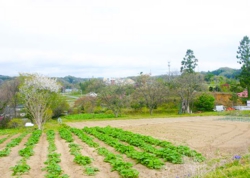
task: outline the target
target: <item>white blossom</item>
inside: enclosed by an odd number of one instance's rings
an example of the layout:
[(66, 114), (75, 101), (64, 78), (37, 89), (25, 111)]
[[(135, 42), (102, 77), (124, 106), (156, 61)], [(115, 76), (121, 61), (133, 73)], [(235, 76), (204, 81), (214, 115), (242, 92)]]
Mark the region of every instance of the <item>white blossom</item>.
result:
[(52, 93), (56, 93), (60, 90), (60, 86), (55, 79), (43, 76), (39, 74), (25, 74), (24, 77), (24, 82), (20, 88), (20, 93), (22, 98), (24, 102), (25, 107), (32, 117), (32, 118), (38, 126), (39, 129), (42, 129), (43, 124), (51, 117), (51, 109), (52, 98), (51, 100)]
[(27, 88), (32, 88), (36, 90), (47, 90), (53, 92), (58, 92), (60, 88), (61, 87), (57, 84), (57, 80), (52, 78), (49, 78), (39, 74), (34, 74), (29, 77), (26, 78), (24, 84)]

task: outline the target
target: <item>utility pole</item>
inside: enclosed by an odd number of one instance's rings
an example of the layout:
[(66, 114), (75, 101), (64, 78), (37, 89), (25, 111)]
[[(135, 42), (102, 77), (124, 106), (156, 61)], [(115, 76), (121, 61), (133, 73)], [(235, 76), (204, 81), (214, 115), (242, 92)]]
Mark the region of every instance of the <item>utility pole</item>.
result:
[(168, 76), (170, 82), (170, 62), (168, 62), (169, 73)]

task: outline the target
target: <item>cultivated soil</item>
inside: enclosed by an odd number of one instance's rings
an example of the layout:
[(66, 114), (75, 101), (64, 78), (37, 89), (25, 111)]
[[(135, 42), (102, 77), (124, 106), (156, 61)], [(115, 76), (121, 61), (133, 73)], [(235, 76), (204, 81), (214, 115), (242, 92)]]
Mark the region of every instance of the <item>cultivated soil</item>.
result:
[[(201, 175), (213, 169), (217, 166), (225, 163), (231, 161), (234, 155), (241, 155), (249, 153), (250, 143), (250, 122), (220, 121), (218, 116), (214, 117), (197, 117), (167, 118), (147, 119), (125, 120), (99, 121), (91, 121), (70, 123), (66, 123), (73, 127), (82, 128), (86, 126), (90, 127), (95, 126), (99, 126), (104, 127), (108, 125), (120, 128), (145, 135), (149, 135), (159, 139), (169, 141), (176, 145), (185, 145), (201, 153), (206, 157), (206, 161), (203, 163), (199, 163), (195, 162), (189, 158), (185, 158), (185, 163), (178, 165), (168, 163), (160, 170), (151, 170), (129, 158), (123, 156), (124, 159), (135, 164), (133, 168), (137, 169), (140, 173), (139, 177), (146, 178), (164, 178), (187, 177), (195, 175)], [(83, 173), (84, 169), (73, 162), (73, 157), (69, 152), (68, 143), (61, 139), (57, 133), (55, 143), (57, 147), (57, 152), (61, 154), (61, 158), (62, 162), (60, 164), (65, 174), (68, 174), (71, 178), (86, 177), (90, 177)], [(44, 177), (46, 172), (40, 170), (45, 166), (43, 163), (46, 159), (48, 143), (47, 143), (45, 134), (43, 134), (38, 144), (34, 149), (35, 153), (27, 162), (31, 167), (30, 173), (20, 176), (25, 178), (28, 177)], [(105, 163), (102, 156), (98, 155), (94, 148), (91, 148), (75, 136), (73, 141), (82, 147), (81, 153), (94, 159), (92, 166), (97, 167), (100, 171), (93, 177), (100, 178), (118, 178), (119, 176), (117, 172), (111, 172), (111, 167), (109, 163)], [(11, 154), (7, 157), (0, 158), (0, 167), (1, 175), (5, 177), (11, 177), (11, 172), (8, 167), (14, 166), (21, 157), (18, 154), (18, 150), (23, 148), (28, 137), (27, 135), (17, 147), (13, 148)], [(113, 148), (96, 139), (94, 140), (111, 151), (118, 154)], [(0, 145), (0, 149), (4, 148), (11, 138)]]

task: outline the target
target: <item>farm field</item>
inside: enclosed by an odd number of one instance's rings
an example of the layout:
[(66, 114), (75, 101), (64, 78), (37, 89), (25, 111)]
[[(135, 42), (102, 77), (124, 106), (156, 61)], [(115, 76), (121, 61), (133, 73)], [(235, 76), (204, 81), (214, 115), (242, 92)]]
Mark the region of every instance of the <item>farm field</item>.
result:
[[(218, 116), (212, 116), (210, 117), (194, 117), (178, 118), (123, 120), (99, 121), (87, 121), (83, 122), (67, 123), (71, 128), (62, 128), (58, 130), (45, 130), (41, 135), (32, 133), (12, 135), (0, 144), (0, 150), (4, 150), (12, 139), (21, 137), (21, 141), (11, 147), (10, 155), (0, 157), (0, 165), (1, 177), (12, 177), (13, 172), (10, 168), (20, 164), (20, 160), (24, 160), (31, 167), (28, 172), (21, 175), (22, 178), (41, 177), (57, 172), (57, 177), (89, 177), (86, 172), (89, 174), (95, 174), (91, 177), (102, 178), (117, 178), (130, 173), (135, 175), (139, 172), (139, 177), (146, 178), (185, 177), (189, 177), (196, 174), (200, 175), (214, 168), (214, 166), (223, 164), (234, 156), (249, 153), (250, 143), (250, 122), (220, 121)], [(172, 147), (180, 145), (188, 146), (191, 150), (195, 150), (198, 152), (196, 156), (192, 157), (184, 156), (178, 157), (179, 154), (170, 159), (163, 154), (161, 158), (152, 158), (155, 164), (146, 164), (143, 162), (136, 164), (140, 160), (136, 157), (124, 155), (121, 149), (117, 149), (116, 144), (119, 147), (123, 146), (136, 153), (148, 150), (152, 152), (167, 144), (165, 142), (157, 145), (152, 144), (158, 140), (154, 140), (148, 147), (139, 147), (131, 146), (132, 142), (128, 141), (133, 139), (124, 140), (121, 136), (126, 135), (126, 131), (151, 136), (159, 140), (164, 140), (173, 143)], [(20, 155), (19, 151), (25, 149), (31, 149), (31, 154)], [(195, 159), (201, 161), (199, 153), (207, 158), (204, 162), (199, 162), (193, 160)], [(32, 135), (37, 138), (38, 143), (29, 141)], [(8, 135), (1, 135), (0, 140), (4, 139)], [(121, 165), (125, 167), (122, 171), (117, 165)], [(170, 162), (176, 162), (183, 162), (183, 164), (174, 164)], [(111, 130), (115, 128), (120, 128), (123, 130)], [(113, 168), (118, 171), (110, 172)], [(119, 162), (115, 166), (112, 162)], [(154, 147), (152, 151), (150, 145)], [(162, 168), (157, 169), (157, 165)], [(117, 132), (117, 136), (113, 135)], [(130, 163), (134, 164), (131, 167)], [(121, 155), (120, 157), (114, 155)]]

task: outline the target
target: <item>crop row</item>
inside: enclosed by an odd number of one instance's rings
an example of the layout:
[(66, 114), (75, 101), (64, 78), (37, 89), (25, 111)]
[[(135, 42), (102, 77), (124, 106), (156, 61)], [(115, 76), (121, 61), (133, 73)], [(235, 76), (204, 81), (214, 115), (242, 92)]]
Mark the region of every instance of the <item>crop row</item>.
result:
[(64, 128), (66, 127), (62, 128), (59, 131), (60, 136), (68, 142), (70, 143), (69, 146), (71, 155), (75, 156), (73, 161), (78, 164), (85, 167), (85, 173), (88, 175), (95, 175), (98, 170), (99, 172), (99, 169), (91, 166), (89, 165), (92, 163), (92, 159), (90, 157), (82, 155), (80, 151), (81, 149), (80, 145), (73, 143), (74, 140), (71, 133), (68, 128)]
[[(165, 164), (164, 160), (173, 163), (183, 163), (183, 157), (186, 156), (191, 157), (200, 162), (204, 160), (204, 157), (199, 153), (186, 146), (176, 146), (169, 142), (138, 134), (109, 126), (105, 127), (85, 127), (82, 129), (72, 128), (68, 126), (61, 126), (58, 131), (61, 138), (65, 140), (68, 144), (70, 154), (74, 156), (73, 161), (83, 167), (86, 174), (89, 175), (95, 175), (99, 168), (92, 167), (93, 158), (81, 154), (81, 146), (75, 143), (72, 133), (89, 146), (95, 148), (98, 154), (104, 157), (104, 161), (110, 164), (112, 168), (111, 171), (117, 171), (121, 177), (128, 178), (135, 178), (139, 177), (139, 172), (133, 168), (133, 163), (124, 161), (122, 154), (137, 161), (139, 163), (151, 169), (160, 169)], [(55, 143), (55, 130), (48, 130), (46, 133), (48, 144), (49, 142), (48, 149), (47, 160), (44, 162), (45, 166), (42, 170), (47, 170), (46, 178), (68, 178), (68, 174), (63, 174), (63, 171), (60, 165), (61, 159), (60, 160), (61, 155), (56, 152), (57, 149)], [(27, 160), (34, 154), (34, 146), (38, 143), (43, 131), (39, 130), (35, 130), (31, 134), (26, 143), (24, 148), (20, 149), (18, 153), (22, 157), (15, 166), (10, 168), (13, 172), (13, 175), (21, 175), (29, 171), (31, 167), (27, 164)], [(5, 148), (0, 151), (0, 157), (7, 156), (11, 153), (11, 148), (17, 146), (28, 133), (26, 132), (13, 139), (8, 143), (7, 143)], [(95, 141), (97, 139), (112, 147), (121, 154), (115, 154), (107, 149), (108, 148), (101, 147), (99, 143)], [(10, 135), (0, 140), (0, 143), (3, 142), (13, 135)]]
[(41, 170), (47, 170), (47, 175), (46, 173), (45, 177), (50, 178), (65, 178), (69, 177), (68, 175), (64, 174), (62, 176), (63, 171), (58, 163), (61, 162), (60, 155), (61, 157), (61, 155), (55, 152), (57, 148), (56, 149), (55, 140), (55, 131), (53, 130), (49, 130), (46, 132), (47, 138), (47, 140), (49, 144), (48, 149), (48, 151), (47, 160), (43, 163), (47, 166)]
[(106, 135), (113, 137), (111, 138), (116, 138), (124, 142), (126, 142), (141, 149), (145, 151), (153, 154), (157, 157), (162, 158), (166, 161), (168, 161), (172, 163), (181, 163), (183, 162), (182, 157), (182, 155), (175, 150), (174, 149), (166, 148), (159, 149), (155, 147), (148, 143), (147, 143), (143, 140), (132, 135), (130, 136), (125, 135), (120, 132), (115, 131), (110, 127), (101, 128), (99, 127), (94, 127), (95, 130), (99, 132)]
[(139, 163), (146, 166), (147, 167), (153, 169), (160, 169), (164, 164), (162, 161), (153, 154), (151, 154), (147, 152), (143, 152), (137, 151), (134, 147), (130, 145), (126, 145), (120, 142), (118, 139), (114, 138), (111, 137), (106, 134), (101, 133), (95, 130), (97, 129), (93, 128), (84, 127), (83, 131), (94, 136), (100, 140), (101, 140), (107, 144), (115, 148), (115, 150), (123, 154), (127, 155), (127, 157), (137, 160), (137, 163)]
[(0, 151), (0, 157), (4, 157), (9, 155), (11, 151), (11, 147), (12, 148), (18, 145), (19, 145), (22, 140), (22, 139), (29, 133), (26, 132), (22, 133), (19, 137), (15, 138), (14, 138), (8, 143), (7, 144), (5, 148)]
[[(129, 131), (125, 131), (121, 129), (117, 128), (113, 128), (109, 126), (103, 128), (99, 127), (94, 127), (97, 131), (108, 135), (114, 137), (112, 138), (117, 138), (122, 141), (126, 142), (132, 145), (143, 149), (146, 151), (153, 153), (159, 157), (163, 158), (166, 162), (167, 161), (174, 163), (183, 163), (183, 161), (182, 157), (184, 156), (193, 157), (194, 161), (203, 162), (205, 159), (201, 154), (196, 151), (189, 148), (190, 147), (179, 145), (181, 146), (175, 146), (171, 143), (169, 142), (156, 139), (150, 136), (146, 136), (134, 133)], [(156, 149), (158, 148), (151, 146), (153, 145), (162, 147), (160, 149)]]
[(100, 147), (98, 143), (94, 142), (92, 138), (83, 132), (82, 130), (74, 128), (71, 128), (70, 131), (76, 135), (84, 142), (91, 147), (97, 148), (98, 154), (99, 154), (105, 157), (104, 160), (106, 162), (110, 163), (111, 167), (112, 165), (112, 170), (110, 171), (117, 171), (120, 175), (121, 177), (126, 178), (136, 178), (139, 176), (139, 172), (135, 169), (131, 168), (133, 167), (133, 164), (129, 162), (125, 162), (122, 157), (121, 155), (114, 154), (105, 148), (104, 147)]
[(11, 137), (13, 134), (9, 134), (9, 135), (1, 139), (0, 140), (0, 144), (1, 144)]
[(31, 135), (28, 140), (25, 144), (25, 148), (22, 149), (18, 152), (21, 157), (22, 155), (22, 158), (15, 166), (10, 168), (13, 172), (12, 175), (20, 175), (26, 172), (29, 172), (30, 168), (30, 167), (27, 163), (27, 159), (29, 159), (34, 153), (33, 149), (36, 143), (37, 144), (39, 140), (39, 139), (42, 134), (42, 131), (40, 130), (36, 130), (32, 132)]

